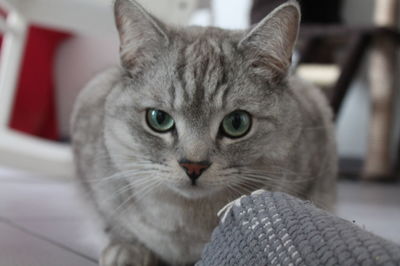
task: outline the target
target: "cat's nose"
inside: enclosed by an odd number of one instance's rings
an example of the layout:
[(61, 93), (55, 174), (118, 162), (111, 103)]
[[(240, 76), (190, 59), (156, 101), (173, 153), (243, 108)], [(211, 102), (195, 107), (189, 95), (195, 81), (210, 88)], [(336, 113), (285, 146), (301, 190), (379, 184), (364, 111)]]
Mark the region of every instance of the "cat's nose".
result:
[(179, 165), (184, 169), (190, 179), (192, 183), (192, 185), (196, 185), (196, 181), (200, 176), (211, 164), (209, 161), (194, 162), (186, 160), (181, 160), (180, 162), (179, 160)]

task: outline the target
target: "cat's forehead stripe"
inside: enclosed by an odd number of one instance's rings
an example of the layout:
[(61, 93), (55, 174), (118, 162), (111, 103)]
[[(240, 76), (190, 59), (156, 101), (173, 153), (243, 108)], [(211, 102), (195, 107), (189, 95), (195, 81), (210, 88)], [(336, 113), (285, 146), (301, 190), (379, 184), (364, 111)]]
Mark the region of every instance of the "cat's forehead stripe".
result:
[(185, 52), (185, 47), (180, 47), (177, 51), (177, 58), (175, 68), (176, 77), (174, 78), (173, 83), (169, 91), (169, 101), (171, 109), (176, 109), (184, 102), (190, 101), (189, 100), (189, 95), (187, 91), (185, 90), (186, 84), (186, 80), (184, 76), (185, 74), (186, 62), (186, 58), (184, 54)]
[[(181, 48), (177, 57), (176, 67), (178, 83), (180, 84), (179, 88), (175, 88), (175, 90), (184, 90), (178, 94), (182, 94), (184, 98), (184, 102), (188, 103), (199, 104), (204, 101), (218, 101), (221, 105), (223, 92), (220, 92), (221, 89), (227, 89), (223, 86), (227, 83), (226, 62), (227, 55), (224, 52), (222, 41), (204, 38), (199, 38), (191, 43)], [(171, 100), (175, 101), (170, 94)]]

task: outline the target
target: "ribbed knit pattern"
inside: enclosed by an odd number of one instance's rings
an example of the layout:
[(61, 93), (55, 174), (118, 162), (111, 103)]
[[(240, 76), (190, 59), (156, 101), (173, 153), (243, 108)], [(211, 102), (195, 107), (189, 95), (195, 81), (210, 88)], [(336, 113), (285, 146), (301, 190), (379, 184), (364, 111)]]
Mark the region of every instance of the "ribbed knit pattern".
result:
[(268, 265), (356, 265), (400, 265), (400, 247), (362, 229), (356, 225), (315, 207), (309, 202), (300, 200), (284, 193), (259, 191), (249, 196), (242, 197), (231, 204), (224, 213), (220, 224), (213, 232), (211, 242), (205, 246), (201, 259), (195, 266), (204, 266), (243, 265), (247, 266)]

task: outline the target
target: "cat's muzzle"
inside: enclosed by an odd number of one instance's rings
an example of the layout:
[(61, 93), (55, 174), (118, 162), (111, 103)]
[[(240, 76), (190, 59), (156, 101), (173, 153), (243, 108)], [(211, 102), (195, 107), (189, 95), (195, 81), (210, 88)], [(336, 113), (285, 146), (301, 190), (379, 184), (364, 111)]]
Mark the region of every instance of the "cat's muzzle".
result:
[(197, 180), (205, 170), (209, 168), (211, 164), (209, 161), (194, 162), (184, 159), (180, 161), (179, 160), (179, 165), (184, 169), (187, 175), (191, 181), (192, 185), (195, 186)]

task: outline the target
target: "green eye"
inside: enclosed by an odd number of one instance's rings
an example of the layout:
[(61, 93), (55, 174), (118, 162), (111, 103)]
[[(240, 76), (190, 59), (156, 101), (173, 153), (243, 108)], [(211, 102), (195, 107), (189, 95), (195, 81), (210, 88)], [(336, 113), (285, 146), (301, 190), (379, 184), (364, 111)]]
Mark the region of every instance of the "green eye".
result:
[(249, 114), (247, 112), (238, 110), (231, 113), (224, 118), (222, 122), (222, 130), (225, 135), (231, 138), (238, 138), (243, 136), (248, 133), (249, 130), (251, 126), (251, 118)]
[(148, 124), (154, 131), (162, 133), (166, 132), (172, 129), (173, 129), (175, 123), (173, 119), (170, 115), (163, 111), (155, 109), (149, 109), (146, 115), (146, 119)]

